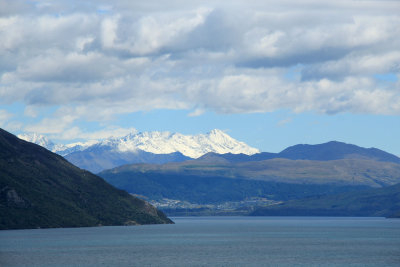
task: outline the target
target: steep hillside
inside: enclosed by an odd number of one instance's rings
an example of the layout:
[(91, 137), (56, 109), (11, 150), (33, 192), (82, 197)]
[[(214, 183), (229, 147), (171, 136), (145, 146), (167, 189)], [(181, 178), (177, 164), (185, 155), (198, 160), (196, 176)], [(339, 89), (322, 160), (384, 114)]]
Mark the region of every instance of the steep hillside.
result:
[(38, 228), (61, 227), (75, 227), (105, 225), (118, 225), (162, 223), (172, 223), (169, 219), (162, 213), (149, 204), (113, 187), (100, 178), (88, 172), (74, 166), (59, 156), (37, 145), (21, 140), (0, 128), (0, 229)]

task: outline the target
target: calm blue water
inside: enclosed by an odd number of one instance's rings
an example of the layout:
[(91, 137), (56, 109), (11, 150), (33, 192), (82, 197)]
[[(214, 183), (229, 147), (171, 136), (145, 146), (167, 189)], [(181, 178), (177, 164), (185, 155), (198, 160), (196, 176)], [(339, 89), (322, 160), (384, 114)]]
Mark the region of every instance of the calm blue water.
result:
[(298, 217), (210, 217), (184, 218), (173, 218), (175, 225), (160, 225), (138, 226), (24, 230), (0, 231), (0, 266), (151, 266), (300, 266), (400, 266), (400, 220), (379, 218), (320, 218)]

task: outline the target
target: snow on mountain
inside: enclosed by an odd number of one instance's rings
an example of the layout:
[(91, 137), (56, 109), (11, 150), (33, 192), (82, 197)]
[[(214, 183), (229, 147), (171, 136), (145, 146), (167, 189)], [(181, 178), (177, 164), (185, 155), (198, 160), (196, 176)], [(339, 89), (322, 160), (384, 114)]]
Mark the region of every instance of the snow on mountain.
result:
[(230, 153), (237, 154), (241, 153), (251, 155), (259, 152), (258, 149), (251, 147), (244, 143), (236, 140), (220, 130), (215, 129), (206, 134), (190, 135), (184, 135), (179, 133), (161, 132), (156, 131), (150, 132), (132, 133), (121, 138), (109, 138), (99, 142), (85, 143), (77, 143), (66, 145), (57, 145), (42, 135), (34, 134), (27, 134), (19, 135), (18, 137), (27, 141), (35, 143), (63, 156), (74, 152), (92, 148), (95, 146), (108, 150), (116, 152), (134, 152), (140, 150), (157, 154), (167, 154), (175, 152), (179, 152), (186, 156), (193, 158), (197, 158), (209, 152), (213, 152), (221, 154), (226, 153)]
[(64, 156), (73, 152), (80, 151), (81, 151), (87, 148), (95, 143), (93, 141), (85, 143), (76, 143), (64, 145), (62, 144), (56, 144), (49, 140), (46, 136), (35, 133), (24, 133), (26, 134), (21, 134), (17, 136), (19, 138), (26, 141), (34, 143), (43, 147), (51, 151), (60, 155)]
[(63, 156), (65, 156), (71, 153), (79, 151), (82, 151), (98, 143), (98, 141), (96, 140), (90, 140), (92, 141), (82, 142), (73, 143), (65, 145), (63, 150), (53, 151)]
[(209, 152), (213, 152), (222, 154), (227, 153), (239, 154), (240, 153), (251, 155), (259, 152), (259, 150), (251, 147), (244, 143), (234, 139), (222, 131), (216, 129), (206, 134), (190, 135), (184, 135), (179, 133), (159, 132), (145, 132), (130, 134), (120, 139), (107, 139), (98, 144), (99, 145), (113, 147), (113, 151), (128, 152), (132, 152), (138, 149), (156, 154), (166, 154), (176, 152), (180, 152), (184, 155), (193, 158), (197, 158)]
[(34, 133), (24, 133), (26, 134), (22, 134), (18, 135), (18, 139), (19, 138), (26, 141), (34, 143), (43, 147), (53, 152), (55, 152), (59, 150), (62, 150), (66, 148), (64, 145), (57, 145), (53, 143), (53, 142), (43, 135), (38, 134)]

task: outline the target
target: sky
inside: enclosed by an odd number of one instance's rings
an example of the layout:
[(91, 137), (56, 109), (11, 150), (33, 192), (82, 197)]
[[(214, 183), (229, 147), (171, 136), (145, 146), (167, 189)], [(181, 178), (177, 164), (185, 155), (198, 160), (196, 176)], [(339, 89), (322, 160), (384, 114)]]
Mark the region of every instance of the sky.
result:
[(205, 133), (213, 129), (221, 129), (231, 136), (263, 151), (278, 152), (289, 146), (301, 143), (314, 144), (335, 140), (367, 147), (376, 147), (400, 156), (400, 1), (322, 1), (318, 0), (296, 1), (287, 0), (271, 1), (240, 0), (226, 1), (183, 1), (78, 0), (42, 1), (0, 0), (0, 127), (15, 134), (33, 132), (45, 135), (58, 144), (122, 136), (131, 132), (152, 131), (166, 131), (187, 134)]

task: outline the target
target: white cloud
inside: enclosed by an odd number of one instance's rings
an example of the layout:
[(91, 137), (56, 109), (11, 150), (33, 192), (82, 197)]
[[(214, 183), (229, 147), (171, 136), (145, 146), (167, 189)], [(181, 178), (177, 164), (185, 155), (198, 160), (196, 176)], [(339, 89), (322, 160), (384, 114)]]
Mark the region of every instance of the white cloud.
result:
[(202, 108), (196, 108), (194, 111), (189, 113), (188, 116), (191, 117), (196, 117), (201, 115), (205, 113), (206, 111)]
[[(48, 106), (58, 110), (25, 129), (46, 133), (72, 135), (80, 133), (75, 127), (78, 120), (99, 121), (110, 121), (120, 114), (153, 109), (181, 109), (194, 110), (188, 116), (197, 116), (208, 110), (224, 113), (266, 112), (283, 109), (301, 112), (309, 111), (330, 114), (342, 112), (400, 115), (400, 81), (383, 84), (375, 81), (374, 74), (400, 73), (400, 18), (398, 1), (288, 1), (232, 1), (228, 2), (202, 1), (171, 1), (167, 4), (156, 1), (120, 1), (111, 3), (104, 1), (66, 1), (34, 2), (28, 5), (25, 1), (0, 2), (0, 104), (24, 103), (30, 107), (25, 110), (25, 116), (39, 116), (33, 107)], [(296, 65), (299, 70), (299, 79), (289, 79), (284, 76)]]
[(25, 132), (33, 132), (43, 134), (59, 134), (63, 132), (68, 128), (71, 126), (71, 125), (77, 118), (68, 114), (66, 115), (60, 115), (56, 117), (50, 118), (45, 118), (38, 123), (34, 124), (29, 124), (24, 127)]
[(354, 77), (347, 78), (341, 81), (334, 81), (327, 79), (299, 82), (289, 82), (282, 77), (279, 77), (278, 72), (258, 71), (249, 71), (244, 75), (242, 71), (236, 74), (229, 74), (217, 81), (213, 81), (200, 86), (190, 88), (189, 95), (202, 103), (204, 107), (215, 110), (221, 113), (241, 113), (266, 112), (281, 109), (290, 109), (298, 113), (310, 111), (329, 114), (344, 112), (375, 114), (400, 114), (399, 104), (400, 96), (398, 88), (393, 90), (379, 89), (376, 82), (372, 78)]
[(63, 54), (62, 51), (50, 50), (45, 54), (32, 58), (21, 64), (16, 73), (20, 78), (22, 80), (38, 82), (70, 82), (70, 83), (95, 81), (106, 78), (112, 75), (119, 70), (111, 68), (113, 61), (102, 55), (92, 52), (84, 54), (74, 52), (69, 54)]
[(341, 78), (351, 76), (365, 76), (384, 73), (400, 73), (400, 50), (398, 51), (390, 51), (388, 52), (384, 51), (373, 54), (362, 54), (350, 53), (349, 55), (337, 60), (332, 60), (313, 65), (304, 69), (303, 72), (303, 78), (312, 78), (319, 79), (325, 77), (333, 79)]
[(125, 136), (131, 133), (135, 133), (138, 131), (134, 128), (126, 128), (114, 127), (110, 126), (102, 130), (88, 133), (84, 133), (82, 134), (84, 139), (89, 139), (96, 140), (103, 139), (111, 137), (115, 137), (116, 138)]
[(102, 21), (101, 28), (101, 37), (102, 43), (105, 48), (113, 48), (114, 46), (115, 41), (117, 40), (117, 36), (118, 22), (119, 16), (115, 17), (107, 18)]

